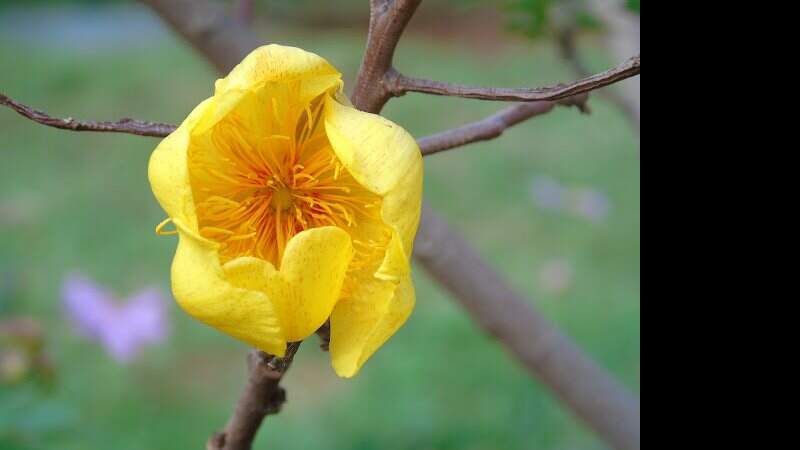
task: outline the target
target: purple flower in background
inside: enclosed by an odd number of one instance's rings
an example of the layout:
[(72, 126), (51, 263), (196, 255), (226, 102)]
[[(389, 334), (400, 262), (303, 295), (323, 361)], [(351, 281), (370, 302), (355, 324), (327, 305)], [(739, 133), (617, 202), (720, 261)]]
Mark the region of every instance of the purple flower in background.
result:
[(122, 363), (133, 362), (145, 345), (161, 342), (167, 337), (169, 330), (166, 308), (166, 299), (159, 289), (146, 288), (123, 302), (116, 300), (113, 295), (84, 276), (75, 275), (67, 278), (62, 288), (62, 299), (67, 315), (80, 332), (87, 337), (100, 343), (113, 358)]

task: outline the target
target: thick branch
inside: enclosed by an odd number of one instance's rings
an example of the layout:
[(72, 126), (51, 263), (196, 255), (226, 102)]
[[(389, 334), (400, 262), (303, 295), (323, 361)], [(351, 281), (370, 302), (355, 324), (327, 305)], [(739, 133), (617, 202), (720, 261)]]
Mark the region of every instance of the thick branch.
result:
[(47, 114), (20, 103), (0, 93), (0, 105), (6, 106), (23, 116), (33, 121), (46, 126), (67, 130), (78, 131), (121, 133), (153, 137), (166, 137), (177, 128), (173, 125), (137, 120), (126, 118), (115, 122), (107, 121), (82, 121), (71, 118), (62, 119), (54, 118)]
[(409, 92), (417, 92), (445, 96), (452, 96), (475, 99), (497, 101), (520, 101), (524, 102), (547, 101), (557, 101), (596, 90), (641, 74), (640, 56), (636, 56), (617, 67), (596, 75), (568, 84), (562, 84), (534, 89), (511, 88), (474, 87), (415, 78), (405, 76), (394, 70), (387, 73), (384, 83), (394, 96), (401, 96)]
[(391, 93), (383, 83), (385, 74), (390, 71), (397, 45), (404, 31), (422, 0), (371, 0), (371, 12), (370, 27), (365, 54), (357, 79), (351, 101), (360, 109), (369, 112), (379, 112), (391, 97)]
[(248, 381), (238, 401), (233, 414), (223, 432), (215, 434), (207, 443), (207, 450), (249, 450), (263, 421), (266, 416), (279, 413), (286, 400), (286, 392), (279, 386), (283, 377), (288, 370), (301, 343), (293, 343), (288, 345), (285, 358), (277, 358), (255, 350), (248, 355)]
[(241, 61), (245, 55), (261, 45), (261, 40), (239, 20), (227, 14), (223, 5), (217, 2), (202, 0), (140, 0), (155, 11), (176, 31), (192, 44), (198, 52), (205, 56), (217, 69), (221, 73), (225, 74)]
[(530, 302), (510, 287), (506, 280), (489, 267), (462, 237), (448, 226), (446, 222), (430, 209), (426, 209), (417, 239), (415, 257), (434, 279), (443, 285), (485, 331), (497, 339), (526, 369), (549, 387), (580, 417), (611, 445), (619, 450), (638, 450), (640, 446), (640, 403), (632, 395), (586, 355), (567, 337), (537, 311)]
[(506, 129), (537, 116), (551, 112), (557, 105), (578, 107), (583, 113), (588, 113), (589, 109), (587, 104), (588, 94), (585, 94), (566, 99), (560, 102), (545, 102), (523, 103), (508, 108), (482, 120), (457, 128), (419, 139), (418, 143), (422, 152), (423, 156), (427, 156), (473, 143), (497, 138), (501, 136)]

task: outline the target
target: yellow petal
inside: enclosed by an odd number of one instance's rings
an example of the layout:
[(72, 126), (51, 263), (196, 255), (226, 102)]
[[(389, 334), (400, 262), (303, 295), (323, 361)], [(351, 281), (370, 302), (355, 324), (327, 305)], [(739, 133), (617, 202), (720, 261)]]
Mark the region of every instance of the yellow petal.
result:
[(272, 274), (267, 286), (267, 291), (281, 319), (281, 325), (289, 341), (298, 341), (306, 338), (318, 330), (329, 318), (336, 303), (339, 299), (349, 264), (354, 254), (350, 236), (341, 229), (333, 227), (323, 227), (305, 231), (292, 238), (288, 243), (279, 272)]
[(415, 185), (418, 180), (406, 180), (411, 176), (421, 176), (422, 158), (415, 139), (401, 127), (380, 116), (362, 112), (342, 104), (330, 96), (327, 100), (325, 115), (327, 133), (335, 153), (342, 163), (358, 182), (367, 189), (383, 197), (401, 184), (409, 183)]
[(280, 271), (276, 271), (271, 263), (257, 258), (239, 258), (228, 263), (224, 268), (226, 274), (236, 286), (259, 291), (266, 293), (275, 309), (286, 340), (290, 342), (301, 341), (314, 333), (328, 320), (339, 297), (353, 252), (350, 236), (343, 230), (333, 227), (322, 227), (302, 232), (289, 241), (282, 263)]
[(421, 215), (423, 180), (423, 165), (420, 151), (414, 138), (399, 126), (379, 116), (362, 112), (341, 103), (333, 98), (329, 98), (326, 105), (326, 131), (335, 153), (345, 167), (361, 185), (373, 192), (384, 197), (382, 215), (384, 222), (395, 230), (402, 246), (391, 243), (382, 268), (378, 275), (383, 278), (406, 276), (407, 272), (393, 270), (406, 268), (409, 264), (402, 264), (397, 258), (409, 258), (413, 250), (413, 243)]
[(403, 247), (403, 241), (399, 234), (395, 231), (387, 248), (382, 264), (374, 275), (377, 278), (386, 281), (392, 281), (397, 283), (403, 278), (407, 277), (410, 273), (410, 264), (409, 259)]
[(218, 81), (216, 86), (217, 92), (223, 92), (229, 90), (248, 90), (268, 82), (290, 83), (296, 81), (302, 81), (304, 85), (303, 89), (305, 101), (309, 101), (333, 87), (341, 86), (341, 75), (339, 71), (324, 59), (317, 55), (298, 48), (273, 44), (260, 47), (251, 52), (240, 64), (236, 66), (226, 78)]
[(277, 313), (265, 293), (258, 291), (234, 286), (220, 265), (216, 244), (201, 237), (186, 227), (180, 220), (176, 219), (175, 223), (179, 231), (180, 239), (172, 270), (172, 284), (174, 296), (181, 307), (193, 317), (238, 339), (248, 343), (268, 353), (279, 356), (285, 355), (286, 339), (281, 329)]
[(240, 288), (265, 292), (266, 289), (267, 275), (273, 271), (274, 267), (268, 261), (253, 257), (241, 257), (224, 264), (223, 269), (226, 279), (235, 286)]
[[(275, 45), (267, 45), (253, 51), (223, 79), (217, 80), (215, 93), (216, 103), (215, 108), (202, 121), (195, 132), (202, 133), (217, 123), (239, 104), (244, 98), (262, 91), (268, 91), (273, 98), (277, 97), (277, 104), (288, 105), (288, 98), (301, 104), (306, 104), (325, 92), (336, 93), (342, 89), (341, 73), (324, 59), (317, 55), (298, 48)], [(272, 104), (263, 104), (262, 107), (272, 108)]]
[(180, 127), (161, 142), (151, 156), (149, 164), (149, 178), (153, 192), (161, 205), (170, 217), (181, 221), (192, 230), (197, 230), (197, 223), (188, 170), (187, 162), (191, 131), (213, 104), (213, 99), (208, 99), (197, 106)]
[(382, 220), (393, 229), (392, 237), (381, 265), (374, 274), (360, 274), (358, 280), (353, 283), (353, 292), (338, 302), (331, 319), (332, 327), (331, 350), (334, 368), (341, 377), (353, 377), (368, 358), (396, 332), (409, 316), (414, 307), (415, 295), (410, 276), (409, 258), (413, 249), (413, 241), (420, 221), (423, 172), (422, 158), (415, 140), (402, 128), (379, 116), (361, 112), (330, 97), (326, 105), (326, 131), (335, 153), (350, 174), (365, 188), (383, 197)]
[[(423, 188), (423, 165), (420, 158), (419, 163), (412, 166), (404, 179), (391, 191), (385, 196), (382, 208), (382, 219), (395, 230), (402, 244), (403, 255), (409, 259), (413, 253), (413, 244), (420, 223)], [(394, 256), (387, 252), (387, 260)]]
[(385, 280), (396, 281), (410, 274), (410, 265), (409, 260), (413, 252), (414, 239), (420, 222), (422, 197), (422, 164), (413, 168), (417, 173), (411, 175), (385, 197), (382, 207), (382, 220), (394, 229), (393, 235), (381, 266), (375, 274), (375, 277)]
[(355, 376), (366, 361), (403, 325), (410, 315), (415, 303), (415, 293), (410, 277), (406, 277), (398, 283), (380, 280), (375, 278), (360, 280), (354, 292), (341, 300), (337, 305), (331, 318), (331, 343), (330, 350), (334, 369), (339, 376), (347, 378)]

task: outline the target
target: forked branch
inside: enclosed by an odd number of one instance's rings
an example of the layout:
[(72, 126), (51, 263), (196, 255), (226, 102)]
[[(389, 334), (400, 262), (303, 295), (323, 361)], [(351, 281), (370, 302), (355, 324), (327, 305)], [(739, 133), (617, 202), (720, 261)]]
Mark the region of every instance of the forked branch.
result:
[(354, 105), (358, 105), (361, 110), (374, 113), (380, 111), (392, 95), (390, 91), (384, 84), (385, 75), (390, 71), (399, 40), (422, 0), (371, 0), (371, 11), (370, 26), (364, 58), (357, 79), (355, 88), (351, 99)]

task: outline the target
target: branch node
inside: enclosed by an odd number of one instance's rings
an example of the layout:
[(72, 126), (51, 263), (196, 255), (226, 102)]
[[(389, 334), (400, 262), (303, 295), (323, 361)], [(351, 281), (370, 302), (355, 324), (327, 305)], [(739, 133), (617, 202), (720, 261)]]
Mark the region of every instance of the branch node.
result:
[(371, 7), (372, 13), (382, 17), (389, 9), (393, 2), (393, 0), (371, 0)]
[(263, 413), (265, 416), (279, 414), (283, 406), (287, 401), (287, 393), (285, 389), (279, 386), (270, 396), (270, 397), (266, 399), (264, 408)]
[(402, 88), (402, 83), (403, 75), (398, 71), (392, 67), (386, 73), (381, 81), (382, 84), (388, 93), (393, 97), (400, 97), (405, 96), (407, 92)]

